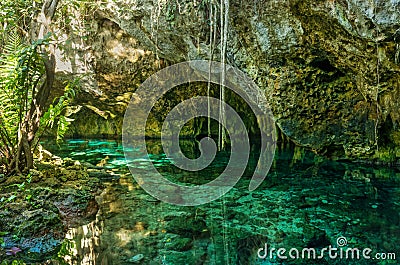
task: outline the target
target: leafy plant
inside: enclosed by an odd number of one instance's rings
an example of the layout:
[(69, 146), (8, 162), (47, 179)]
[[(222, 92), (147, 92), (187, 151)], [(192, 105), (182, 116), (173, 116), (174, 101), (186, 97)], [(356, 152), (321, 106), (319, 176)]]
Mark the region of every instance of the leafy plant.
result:
[(25, 265), (26, 263), (20, 260), (14, 260), (10, 262), (7, 261), (7, 260), (4, 260), (4, 262), (3, 260), (1, 264), (0, 262), (0, 265)]
[(71, 102), (75, 96), (75, 89), (78, 84), (80, 80), (76, 79), (72, 82), (68, 82), (65, 88), (64, 95), (57, 99), (54, 99), (53, 103), (51, 104), (41, 118), (40, 122), (42, 125), (39, 132), (39, 136), (41, 136), (47, 128), (53, 128), (57, 125), (56, 132), (56, 137), (57, 143), (63, 139), (66, 132), (67, 131), (72, 120), (68, 118), (63, 114), (66, 108)]
[(68, 255), (71, 256), (72, 254), (73, 256), (72, 251), (76, 246), (74, 241), (67, 239), (65, 239), (61, 245), (60, 249), (57, 254), (55, 258), (60, 264), (65, 265), (69, 264), (65, 261), (64, 257)]
[(33, 202), (31, 202), (31, 198), (32, 196), (31, 191), (29, 188), (32, 177), (29, 173), (25, 180), (21, 183), (12, 184), (5, 187), (8, 188), (13, 187), (17, 187), (18, 189), (13, 191), (8, 197), (2, 196), (0, 199), (0, 207), (3, 207), (9, 203), (13, 202), (18, 196), (19, 195), (24, 193), (28, 195), (25, 196), (25, 200), (29, 202), (32, 206), (35, 206)]
[(15, 170), (19, 171), (23, 166), (20, 164), (25, 164), (23, 169), (32, 167), (32, 156), (29, 144), (33, 139), (35, 131), (34, 125), (30, 119), (36, 106), (35, 101), (39, 89), (39, 85), (45, 72), (45, 68), (42, 61), (39, 50), (39, 46), (46, 44), (48, 40), (40, 40), (27, 45), (17, 33), (14, 32), (9, 35), (8, 41), (4, 48), (3, 56), (0, 59), (0, 149), (3, 159), (0, 163), (6, 166), (3, 170), (7, 173), (11, 173)]
[(55, 100), (49, 106), (50, 96), (50, 91), (54, 82), (55, 66), (54, 46), (49, 24), (54, 16), (59, 0), (45, 0), (41, 9), (37, 9), (37, 2), (15, 1), (6, 0), (0, 3), (1, 13), (4, 17), (0, 18), (0, 26), (4, 30), (0, 30), (0, 50), (2, 54), (0, 58), (0, 174), (8, 175), (25, 172), (33, 167), (33, 151), (38, 144), (40, 138), (47, 128), (57, 127), (57, 140), (62, 139), (71, 121), (63, 115), (65, 108), (75, 94), (74, 89), (76, 81), (67, 84), (64, 95)]

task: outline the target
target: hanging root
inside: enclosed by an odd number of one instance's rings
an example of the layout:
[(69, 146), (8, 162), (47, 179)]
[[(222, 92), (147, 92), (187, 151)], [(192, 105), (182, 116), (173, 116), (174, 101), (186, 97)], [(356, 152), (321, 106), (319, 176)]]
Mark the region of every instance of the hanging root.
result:
[(224, 149), (226, 141), (226, 134), (225, 130), (222, 126), (221, 122), (225, 123), (226, 119), (225, 110), (223, 106), (222, 102), (225, 102), (225, 85), (226, 69), (225, 64), (226, 60), (227, 40), (228, 33), (229, 13), (229, 0), (220, 0), (220, 16), (221, 32), (220, 49), (221, 59), (221, 63), (223, 67), (221, 73), (220, 99), (221, 103), (220, 104), (220, 111), (219, 115), (220, 121), (219, 126), (219, 130), (218, 149), (220, 150)]
[(208, 137), (211, 137), (211, 121), (210, 114), (211, 116), (210, 103), (210, 97), (211, 81), (210, 83), (211, 77), (211, 69), (213, 58), (214, 49), (215, 41), (215, 36), (214, 26), (215, 22), (213, 8), (213, 0), (211, 0), (210, 3), (210, 35), (209, 40), (210, 44), (209, 57), (209, 71), (207, 93), (208, 105), (208, 113), (207, 117), (208, 117), (207, 123)]

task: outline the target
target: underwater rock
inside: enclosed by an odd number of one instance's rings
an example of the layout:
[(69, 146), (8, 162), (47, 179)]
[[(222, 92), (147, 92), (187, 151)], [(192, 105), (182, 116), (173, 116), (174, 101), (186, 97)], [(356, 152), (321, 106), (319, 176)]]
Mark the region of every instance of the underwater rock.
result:
[(166, 249), (178, 251), (186, 251), (192, 248), (193, 246), (193, 240), (189, 238), (186, 238), (176, 237), (172, 239), (165, 245)]
[(128, 261), (133, 263), (137, 263), (143, 259), (144, 257), (144, 255), (142, 254), (138, 254), (134, 256), (129, 259)]
[(119, 175), (114, 173), (110, 173), (103, 169), (102, 170), (96, 169), (88, 169), (88, 171), (87, 171), (89, 176), (92, 177), (96, 178), (102, 181), (108, 181), (117, 179), (121, 176)]
[(184, 235), (188, 234), (197, 235), (201, 234), (207, 227), (204, 221), (199, 219), (195, 219), (192, 217), (179, 217), (172, 219), (168, 224), (167, 231), (168, 231), (175, 234)]

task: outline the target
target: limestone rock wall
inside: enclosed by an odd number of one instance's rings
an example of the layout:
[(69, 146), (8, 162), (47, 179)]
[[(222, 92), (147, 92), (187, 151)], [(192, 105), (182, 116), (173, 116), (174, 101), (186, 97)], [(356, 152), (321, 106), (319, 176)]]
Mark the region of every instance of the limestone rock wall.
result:
[[(310, 148), (319, 153), (340, 157), (372, 158), (377, 157), (383, 160), (400, 158), (400, 86), (399, 82), (400, 34), (400, 0), (312, 0), (251, 0), (247, 1), (231, 0), (229, 12), (229, 30), (227, 48), (227, 63), (238, 67), (256, 81), (266, 94), (279, 127), (293, 142)], [(119, 135), (124, 110), (132, 92), (149, 76), (161, 68), (171, 64), (192, 59), (209, 59), (210, 44), (209, 40), (210, 6), (219, 13), (218, 1), (198, 0), (157, 1), (143, 0), (132, 0), (124, 1), (109, 0), (99, 2), (94, 12), (94, 17), (87, 21), (89, 30), (85, 42), (90, 58), (90, 73), (99, 93), (84, 92), (76, 103), (84, 107), (75, 116), (77, 120), (71, 133), (83, 135)], [(219, 60), (220, 37), (218, 33), (214, 59)], [(191, 131), (194, 135), (198, 130)]]

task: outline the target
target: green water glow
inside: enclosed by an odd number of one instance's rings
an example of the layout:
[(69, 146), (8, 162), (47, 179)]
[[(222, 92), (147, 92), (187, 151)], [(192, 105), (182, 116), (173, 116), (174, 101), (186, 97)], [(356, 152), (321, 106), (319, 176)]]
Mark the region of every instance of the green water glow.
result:
[[(156, 200), (141, 189), (128, 171), (124, 157), (121, 142), (100, 140), (80, 140), (68, 140), (59, 147), (50, 144), (44, 145), (57, 155), (91, 163), (95, 165), (103, 160), (105, 168), (121, 174), (120, 179), (106, 182), (104, 192), (96, 198), (100, 208), (95, 221), (84, 226), (71, 229), (66, 237), (75, 243), (69, 264), (136, 264), (184, 264), (397, 264), (400, 256), (400, 170), (395, 168), (375, 167), (347, 162), (329, 161), (298, 148), (277, 151), (273, 165), (266, 179), (260, 187), (252, 192), (248, 192), (249, 181), (258, 159), (257, 146), (253, 151), (245, 174), (236, 186), (219, 200), (196, 207), (186, 207), (170, 205)], [(276, 255), (272, 258), (259, 259), (256, 252), (267, 243), (272, 248), (314, 248), (319, 250), (330, 245), (336, 247), (336, 239), (342, 236), (347, 239), (347, 248), (371, 248), (373, 253), (395, 253), (397, 260), (351, 260), (331, 259), (327, 256), (314, 260), (279, 259)], [(177, 183), (203, 184), (217, 177), (229, 160), (229, 152), (220, 152), (210, 167), (198, 172), (186, 172), (176, 168), (164, 154), (159, 140), (149, 140), (148, 145), (150, 160), (137, 150), (137, 158), (129, 162), (132, 166), (145, 171), (151, 161), (164, 176)], [(181, 143), (182, 151), (189, 157), (199, 156), (195, 141), (188, 140)]]

